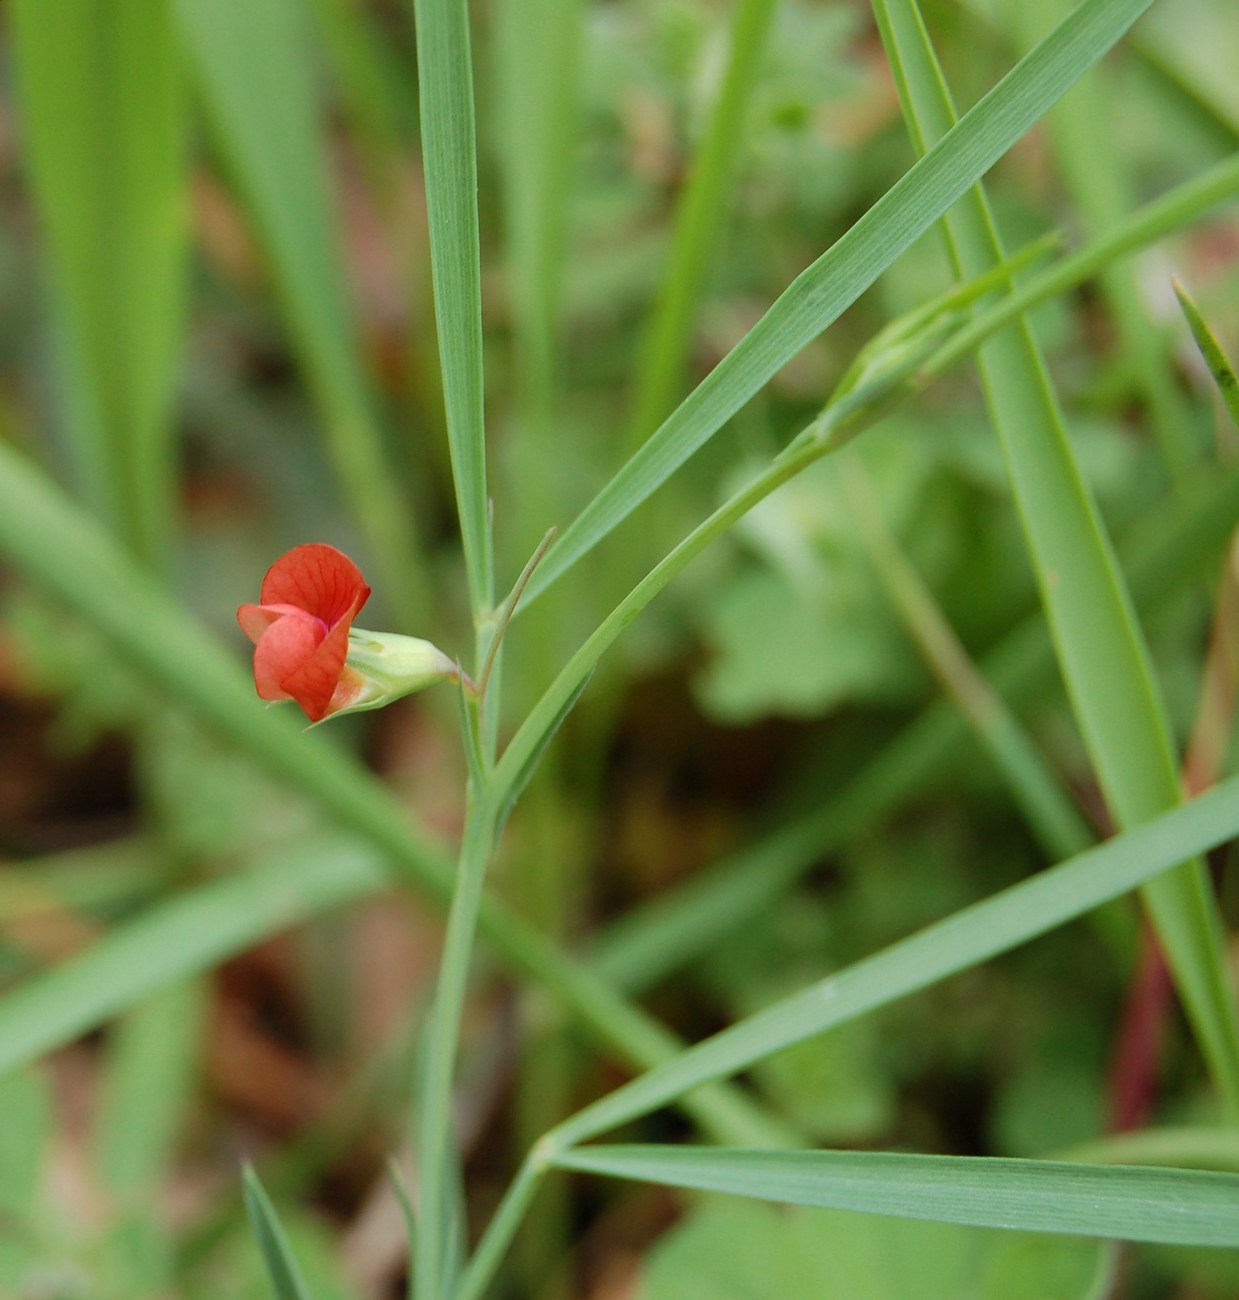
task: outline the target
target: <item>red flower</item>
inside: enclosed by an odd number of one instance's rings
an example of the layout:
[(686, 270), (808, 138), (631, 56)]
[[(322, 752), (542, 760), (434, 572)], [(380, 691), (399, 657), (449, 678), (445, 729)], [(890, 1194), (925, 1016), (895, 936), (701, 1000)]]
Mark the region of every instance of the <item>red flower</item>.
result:
[(255, 645), (254, 674), (258, 695), (267, 701), (295, 699), (312, 723), (345, 706), (356, 691), (344, 677), (350, 626), (372, 592), (357, 567), (346, 555), (326, 544), (306, 544), (289, 551), (271, 566), (262, 583), (260, 604), (241, 605), (236, 613), (240, 626)]

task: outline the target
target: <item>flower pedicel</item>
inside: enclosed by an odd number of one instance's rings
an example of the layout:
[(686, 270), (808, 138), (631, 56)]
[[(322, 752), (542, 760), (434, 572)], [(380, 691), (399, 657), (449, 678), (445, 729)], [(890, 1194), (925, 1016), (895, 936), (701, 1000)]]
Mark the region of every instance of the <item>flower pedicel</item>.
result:
[(339, 550), (324, 543), (300, 545), (276, 560), (263, 579), (259, 604), (242, 604), (236, 613), (240, 626), (254, 644), (254, 675), (258, 696), (268, 701), (295, 700), (312, 723), (341, 712), (376, 708), (440, 680), (461, 678), (460, 667), (429, 642), (396, 634), (368, 632), (351, 626), (372, 592), (357, 566)]

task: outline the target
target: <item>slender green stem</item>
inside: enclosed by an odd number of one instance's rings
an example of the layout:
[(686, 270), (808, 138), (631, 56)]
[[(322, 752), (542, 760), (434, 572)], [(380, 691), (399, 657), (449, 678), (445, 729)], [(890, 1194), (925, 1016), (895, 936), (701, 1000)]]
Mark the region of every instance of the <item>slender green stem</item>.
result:
[(546, 1171), (547, 1163), (540, 1149), (536, 1146), (526, 1158), (516, 1176), (507, 1189), (496, 1212), (484, 1233), (474, 1254), (465, 1268), (454, 1296), (454, 1300), (479, 1300), (496, 1271), (537, 1192)]
[[(0, 550), (14, 571), (79, 615), (156, 689), (181, 702), (212, 734), (232, 744), (268, 772), (314, 800), (326, 815), (380, 849), (392, 877), (442, 905), (450, 895), (455, 871), (430, 837), (410, 820), (409, 811), (367, 773), (319, 735), (305, 733), (287, 713), (263, 710), (254, 698), (252, 681), (210, 636), (117, 546), (116, 542), (16, 451), (0, 442)], [(479, 927), (508, 966), (543, 984), (555, 998), (574, 1008), (581, 1024), (595, 1040), (626, 1063), (644, 1068), (674, 1055), (683, 1044), (655, 1018), (634, 1005), (496, 900), (483, 902)], [(736, 1090), (708, 1090), (686, 1101), (686, 1107), (714, 1137), (733, 1143), (772, 1144), (771, 1133), (788, 1131)]]
[(421, 1188), (420, 1212), (418, 1217), (414, 1277), (417, 1297), (433, 1297), (442, 1293), (449, 1223), (453, 1214), (451, 1169), (457, 1157), (452, 1134), (452, 1085), (470, 966), (486, 872), (494, 840), (495, 818), (493, 802), (483, 793), (471, 802), (458, 863), (457, 882), (450, 909), (431, 1024), (417, 1133)]

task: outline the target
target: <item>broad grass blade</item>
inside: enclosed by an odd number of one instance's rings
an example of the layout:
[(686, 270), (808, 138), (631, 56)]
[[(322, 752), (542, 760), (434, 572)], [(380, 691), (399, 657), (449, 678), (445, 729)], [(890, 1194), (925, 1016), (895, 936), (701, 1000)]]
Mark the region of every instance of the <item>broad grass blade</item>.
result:
[(185, 97), (181, 61), (167, 0), (16, 0), (10, 8), (14, 58), (30, 176), (47, 244), (54, 304), (65, 335), (68, 379), (80, 417), (69, 422), (79, 484), (111, 528), (145, 561), (159, 568), (168, 555), (176, 490), (170, 411), (183, 327), (188, 229)]
[[(9, 990), (0, 1001), (0, 1073), (52, 1051), (107, 1022), (111, 1017), (183, 978), (203, 972), (280, 931), (382, 890), (391, 883), (381, 857), (355, 840), (335, 835), (152, 905), (139, 916), (103, 936), (79, 954)], [(132, 1152), (105, 1153), (101, 1158), (118, 1186), (143, 1182)], [(112, 1130), (100, 1137), (108, 1149), (120, 1135)], [(141, 1068), (143, 1053), (134, 1048), (135, 1069)]]
[(1239, 1246), (1239, 1176), (1211, 1171), (1078, 1164), (1067, 1162), (873, 1152), (813, 1151), (778, 1152), (655, 1146), (613, 1146), (576, 1149), (558, 1154), (552, 1162), (562, 1168), (703, 1191), (725, 1193), (769, 1201), (1025, 1231), (1228, 1248)]

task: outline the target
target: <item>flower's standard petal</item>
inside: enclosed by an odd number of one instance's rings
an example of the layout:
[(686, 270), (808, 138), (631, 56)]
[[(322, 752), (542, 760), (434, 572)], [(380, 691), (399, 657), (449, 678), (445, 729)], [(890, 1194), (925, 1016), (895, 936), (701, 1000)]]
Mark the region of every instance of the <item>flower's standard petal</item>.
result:
[(239, 607), (237, 611), (238, 623), (251, 641), (256, 645), (271, 624), (279, 618), (287, 614), (297, 614), (303, 612), (299, 607), (291, 605), (264, 605), (246, 604)]
[(293, 605), (320, 618), (331, 628), (343, 618), (356, 615), (370, 595), (370, 589), (357, 566), (342, 552), (326, 544), (314, 543), (296, 547), (278, 559), (267, 572), (260, 591), (262, 606)]
[(347, 656), (350, 625), (366, 596), (361, 596), (355, 607), (346, 611), (308, 656), (299, 663), (293, 672), (283, 678), (280, 685), (288, 697), (294, 698), (312, 722), (318, 722), (331, 711), (332, 702), (343, 673)]
[(265, 700), (301, 699), (286, 683), (312, 659), (317, 649), (327, 638), (327, 626), (319, 619), (301, 610), (293, 609), (270, 623), (257, 642), (254, 655), (254, 676), (258, 695)]

